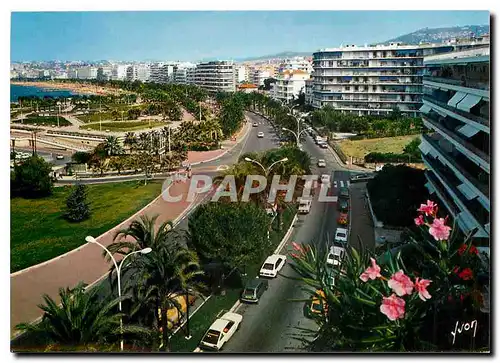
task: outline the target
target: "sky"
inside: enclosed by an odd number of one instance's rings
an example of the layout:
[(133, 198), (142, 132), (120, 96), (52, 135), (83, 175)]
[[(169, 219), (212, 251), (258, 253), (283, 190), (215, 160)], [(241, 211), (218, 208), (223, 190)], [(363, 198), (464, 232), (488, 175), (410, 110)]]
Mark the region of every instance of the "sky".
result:
[(485, 11), (256, 11), (150, 12), (13, 12), (11, 16), (11, 61), (47, 60), (106, 60), (141, 61), (148, 60), (195, 61), (213, 59), (236, 59), (269, 55), (287, 51), (312, 52), (322, 48), (338, 47), (342, 44), (359, 44), (381, 42), (427, 27), (431, 28), (453, 26), (489, 24), (489, 13)]

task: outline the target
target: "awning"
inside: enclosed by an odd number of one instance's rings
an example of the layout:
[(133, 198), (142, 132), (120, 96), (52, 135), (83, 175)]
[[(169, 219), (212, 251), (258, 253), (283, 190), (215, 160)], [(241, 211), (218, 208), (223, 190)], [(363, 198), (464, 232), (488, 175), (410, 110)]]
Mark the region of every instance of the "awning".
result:
[(419, 146), (419, 148), (423, 154), (427, 155), (430, 151), (430, 149), (427, 143), (423, 142), (421, 142)]
[(456, 106), (457, 108), (470, 113), (470, 109), (476, 105), (481, 101), (482, 97), (478, 96), (477, 95), (467, 94), (465, 98), (459, 102)]
[(436, 192), (434, 186), (429, 182), (427, 182), (424, 186), (427, 188), (430, 194), (434, 194)]
[(430, 106), (424, 104), (420, 109), (421, 112), (424, 113), (428, 113), (431, 109), (431, 107), (428, 107)]
[(479, 131), (478, 129), (470, 125), (467, 124), (456, 130), (468, 138), (470, 138), (478, 133)]
[(478, 195), (476, 192), (475, 192), (468, 186), (464, 183), (461, 184), (457, 186), (457, 188), (467, 199), (467, 200), (471, 200), (479, 196)]
[(467, 94), (462, 92), (457, 91), (453, 97), (447, 102), (448, 106), (457, 107), (457, 103), (458, 103), (464, 99)]

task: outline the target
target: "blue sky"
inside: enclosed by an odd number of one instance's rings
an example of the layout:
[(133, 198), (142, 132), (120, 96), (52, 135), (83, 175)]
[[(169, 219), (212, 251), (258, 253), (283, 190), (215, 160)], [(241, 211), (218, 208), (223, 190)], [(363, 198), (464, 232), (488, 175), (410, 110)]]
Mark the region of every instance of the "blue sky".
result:
[(17, 60), (170, 60), (195, 61), (205, 59), (233, 59), (279, 53), (285, 51), (303, 51), (312, 52), (320, 48), (335, 47), (342, 43), (357, 44), (380, 42), (423, 28), (468, 25), (483, 25), (489, 23), (489, 13), (484, 11), (264, 11), (228, 11), (224, 12), (42, 12), (38, 13), (22, 12), (12, 13), (11, 36), (11, 60)]

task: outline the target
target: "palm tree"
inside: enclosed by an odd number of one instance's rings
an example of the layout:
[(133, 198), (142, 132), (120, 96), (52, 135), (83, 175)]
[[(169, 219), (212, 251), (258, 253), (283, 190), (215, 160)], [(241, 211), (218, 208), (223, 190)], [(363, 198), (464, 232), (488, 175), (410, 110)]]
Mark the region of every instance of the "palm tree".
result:
[(107, 151), (108, 155), (118, 155), (123, 153), (123, 149), (117, 137), (115, 136), (108, 136), (104, 142), (104, 149)]
[(158, 329), (161, 333), (159, 348), (164, 351), (169, 350), (169, 338), (171, 326), (169, 326), (167, 319), (167, 311), (172, 308), (181, 309), (176, 299), (178, 295), (189, 291), (196, 294), (203, 288), (202, 284), (197, 283), (196, 279), (204, 273), (200, 269), (198, 257), (194, 251), (188, 250), (186, 246), (177, 239), (166, 240), (149, 254), (135, 260), (127, 267), (133, 270), (139, 281), (130, 286), (126, 286), (126, 291), (132, 290), (131, 296), (138, 300), (133, 301), (130, 315), (133, 319), (137, 317), (144, 323), (149, 323), (152, 329)]
[[(86, 350), (98, 348), (112, 349), (116, 347), (116, 343), (120, 340), (120, 320), (121, 314), (116, 312), (118, 303), (126, 298), (104, 299), (98, 295), (99, 289), (95, 288), (85, 291), (84, 284), (80, 283), (73, 289), (59, 289), (60, 305), (46, 293), (43, 297), (45, 304), (37, 305), (45, 312), (39, 324), (29, 324), (23, 323), (16, 326), (17, 329), (46, 337), (49, 342), (56, 347), (48, 345), (47, 349), (81, 349)], [(139, 336), (149, 335), (149, 330), (138, 326), (127, 325), (122, 328), (126, 336)]]
[[(116, 253), (124, 255), (132, 251), (149, 247), (155, 250), (159, 248), (159, 246), (163, 244), (166, 239), (167, 235), (173, 231), (173, 223), (170, 221), (164, 222), (157, 228), (155, 228), (158, 215), (151, 216), (143, 215), (137, 220), (132, 221), (129, 226), (116, 232), (113, 243), (107, 247), (113, 255)], [(105, 250), (102, 255), (109, 260), (109, 255), (108, 257)], [(125, 241), (130, 238), (134, 240), (133, 242)]]
[(130, 151), (132, 152), (137, 145), (138, 141), (137, 142), (137, 138), (134, 132), (127, 132), (123, 143), (126, 146), (128, 146)]

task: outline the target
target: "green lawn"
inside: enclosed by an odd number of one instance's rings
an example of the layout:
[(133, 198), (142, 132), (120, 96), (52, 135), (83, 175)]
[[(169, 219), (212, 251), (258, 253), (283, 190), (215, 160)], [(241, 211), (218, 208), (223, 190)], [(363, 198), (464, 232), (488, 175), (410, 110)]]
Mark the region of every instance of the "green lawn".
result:
[(89, 235), (98, 236), (117, 225), (142, 208), (161, 193), (161, 181), (153, 181), (144, 186), (142, 181), (88, 185), (88, 199), (91, 204), (91, 218), (85, 221), (73, 224), (66, 221), (62, 217), (70, 187), (56, 187), (51, 197), (33, 200), (18, 198), (11, 199), (11, 273), (48, 260), (71, 250), (85, 243), (85, 237)]
[(347, 157), (363, 158), (370, 152), (393, 153), (397, 154), (402, 153), (405, 146), (420, 135), (408, 135), (406, 136), (391, 137), (360, 140), (345, 140), (338, 142), (338, 144)]
[[(184, 338), (185, 331), (183, 326), (171, 339), (171, 352), (191, 352), (196, 349), (204, 334), (210, 326), (215, 320), (218, 313), (222, 310), (228, 310), (238, 301), (242, 288), (226, 289), (226, 293), (224, 296), (220, 295), (213, 295), (197, 312), (190, 320), (190, 334), (192, 337), (189, 341)], [(283, 217), (283, 227), (281, 231), (275, 231), (271, 232), (270, 237), (272, 241), (272, 252), (281, 241), (287, 231), (296, 212), (296, 207), (292, 207), (284, 212)], [(247, 279), (251, 278), (257, 275), (263, 261), (247, 267)]]
[[(95, 122), (109, 120), (113, 120), (113, 118), (111, 114), (111, 112), (95, 112), (97, 113), (93, 113), (82, 115), (76, 115), (75, 117), (82, 121), (83, 122)], [(126, 114), (124, 114), (124, 117), (126, 117)]]
[(97, 123), (93, 123), (87, 124), (80, 126), (80, 129), (88, 130), (86, 129), (99, 130), (102, 126), (102, 130), (119, 131), (131, 131), (147, 129), (154, 127), (165, 126), (169, 123), (155, 120), (147, 121), (149, 120), (142, 120), (140, 121), (119, 121), (107, 122)]
[[(21, 124), (29, 124), (31, 125), (36, 123), (38, 125), (45, 125), (47, 126), (56, 125), (57, 127), (58, 123), (57, 116), (35, 116), (29, 115), (23, 119)], [(67, 126), (71, 125), (71, 123), (63, 117), (59, 115), (59, 125), (62, 126)], [(22, 120), (16, 120), (15, 123), (16, 123), (20, 124)]]

